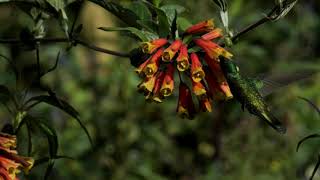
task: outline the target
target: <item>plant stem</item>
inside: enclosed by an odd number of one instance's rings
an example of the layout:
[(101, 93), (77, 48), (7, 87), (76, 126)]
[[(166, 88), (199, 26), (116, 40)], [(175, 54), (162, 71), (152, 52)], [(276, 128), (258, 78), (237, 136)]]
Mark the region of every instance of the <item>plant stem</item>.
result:
[[(38, 38), (30, 40), (32, 42), (38, 42), (42, 44), (59, 43), (68, 43), (72, 42), (75, 44), (79, 44), (83, 46), (98, 52), (100, 52), (116, 56), (121, 57), (127, 58), (130, 57), (130, 54), (128, 53), (119, 52), (103, 48), (99, 47), (84, 41), (85, 40), (77, 39), (59, 38)], [(24, 43), (19, 39), (0, 39), (0, 44), (19, 44)]]

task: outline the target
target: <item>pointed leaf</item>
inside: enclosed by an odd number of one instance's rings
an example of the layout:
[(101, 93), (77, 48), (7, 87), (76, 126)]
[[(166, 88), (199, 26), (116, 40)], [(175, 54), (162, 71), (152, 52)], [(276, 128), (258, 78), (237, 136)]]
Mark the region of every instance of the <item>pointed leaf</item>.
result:
[(306, 137), (299, 141), (297, 145), (296, 149), (297, 153), (300, 147), (306, 140), (314, 138), (320, 138), (320, 135), (318, 134), (314, 134), (310, 135)]
[(185, 11), (185, 8), (183, 6), (177, 5), (165, 5), (163, 6), (159, 9), (163, 10), (168, 18), (170, 24), (172, 24), (173, 21), (176, 17), (177, 19), (176, 14), (176, 13), (179, 14)]
[(155, 11), (157, 15), (158, 25), (158, 33), (160, 37), (168, 37), (166, 36), (170, 35), (170, 23), (166, 13), (161, 9), (155, 6), (149, 2), (145, 0), (142, 1), (151, 9)]
[(130, 6), (128, 8), (138, 16), (140, 20), (152, 20), (152, 15), (147, 6), (143, 3), (139, 1), (135, 1), (135, 2), (130, 3)]
[(104, 31), (118, 31), (127, 32), (136, 37), (142, 41), (147, 41), (149, 40), (147, 36), (146, 37), (144, 33), (142, 33), (144, 32), (136, 28), (132, 27), (101, 27), (97, 28), (100, 29)]
[(316, 172), (318, 169), (320, 165), (320, 155), (318, 155), (318, 160), (315, 166), (311, 176), (309, 180), (313, 180), (314, 175), (315, 177)]
[(136, 22), (139, 20), (140, 20), (137, 14), (136, 14), (132, 11), (131, 10), (124, 7), (117, 3), (108, 1), (106, 0), (89, 0), (92, 2), (102, 7), (117, 17), (121, 20), (128, 25), (133, 27), (140, 28), (140, 25)]
[(93, 143), (90, 135), (87, 129), (83, 123), (81, 121), (79, 117), (79, 114), (70, 104), (63, 100), (56, 97), (50, 96), (43, 95), (39, 96), (33, 97), (26, 103), (30, 103), (34, 102), (39, 103), (43, 102), (56, 107), (73, 117), (73, 118), (77, 120), (77, 121), (81, 127), (85, 132), (92, 146), (93, 144)]
[(317, 107), (315, 103), (314, 103), (310, 100), (303, 97), (298, 97), (301, 99), (305, 101), (318, 112), (319, 117), (320, 115), (320, 108)]
[(47, 180), (49, 177), (51, 173), (54, 166), (54, 160), (50, 160), (47, 167), (44, 177), (44, 180)]

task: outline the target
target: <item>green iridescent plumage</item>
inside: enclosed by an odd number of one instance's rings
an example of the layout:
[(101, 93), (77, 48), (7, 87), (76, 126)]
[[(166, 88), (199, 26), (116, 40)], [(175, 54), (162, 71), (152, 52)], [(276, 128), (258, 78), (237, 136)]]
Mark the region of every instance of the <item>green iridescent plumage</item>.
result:
[(276, 117), (272, 115), (268, 106), (265, 102), (262, 96), (259, 92), (256, 83), (250, 79), (242, 77), (239, 72), (239, 68), (235, 64), (235, 63), (228, 59), (220, 58), (220, 65), (229, 85), (230, 89), (236, 100), (238, 100), (242, 105), (243, 109), (245, 108), (252, 114), (257, 116), (266, 122), (272, 127), (276, 130), (281, 133), (285, 133), (286, 131), (285, 127), (281, 123)]

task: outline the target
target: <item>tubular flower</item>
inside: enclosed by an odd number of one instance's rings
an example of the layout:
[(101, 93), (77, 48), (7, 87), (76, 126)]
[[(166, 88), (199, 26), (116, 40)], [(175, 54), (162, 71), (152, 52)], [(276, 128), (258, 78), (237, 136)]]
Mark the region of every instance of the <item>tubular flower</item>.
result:
[(153, 76), (149, 78), (146, 78), (143, 82), (138, 85), (138, 91), (146, 93), (152, 92), (153, 89), (155, 85), (156, 77), (157, 76)]
[(213, 59), (209, 59), (211, 58), (207, 56), (204, 57), (206, 58), (204, 58), (208, 65), (212, 73), (215, 77), (217, 82), (218, 83), (221, 90), (225, 95), (226, 96), (226, 100), (234, 98), (233, 97), (233, 96), (230, 89), (226, 79), (224, 75), (220, 66), (219, 62)]
[(16, 180), (16, 174), (20, 173), (20, 169), (22, 169), (26, 171), (27, 172), (31, 169), (35, 161), (31, 158), (22, 157), (18, 155), (16, 149), (15, 151), (16, 145), (16, 137), (14, 136), (3, 133), (0, 133), (0, 179), (7, 180)]
[(229, 99), (223, 91), (220, 86), (216, 78), (213, 74), (209, 69), (205, 69), (206, 76), (205, 77), (207, 83), (209, 88), (210, 93), (209, 95), (215, 100), (216, 100), (220, 101)]
[(182, 117), (183, 118), (187, 118), (191, 119), (193, 118), (196, 111), (195, 110), (194, 104), (192, 98), (191, 92), (187, 85), (182, 82), (180, 82), (179, 89), (179, 97), (177, 109), (176, 112), (177, 110), (178, 115)]
[(195, 54), (197, 53), (191, 53), (191, 76), (193, 81), (196, 82), (200, 82), (205, 76), (205, 74), (202, 68), (202, 65), (197, 55)]
[(203, 40), (207, 40), (209, 41), (217, 38), (222, 37), (222, 29), (218, 28), (217, 28), (213, 30), (208, 33), (201, 36), (201, 37)]
[(203, 97), (205, 98), (201, 98), (199, 101), (199, 105), (200, 107), (199, 109), (203, 112), (212, 112), (211, 99), (210, 101), (209, 97)]
[[(221, 56), (230, 59), (233, 55), (213, 41), (223, 36), (222, 30), (218, 28), (214, 28), (214, 24), (212, 19), (203, 21), (188, 28), (183, 34), (182, 39), (170, 39), (162, 38), (148, 42), (143, 42), (140, 49), (145, 53), (141, 57), (144, 61), (135, 71), (144, 79), (138, 86), (138, 90), (143, 93), (147, 101), (157, 102), (161, 102), (167, 97), (173, 94), (175, 83), (174, 72), (177, 68), (180, 79), (178, 104), (176, 110), (178, 114), (184, 118), (192, 119), (196, 112), (195, 106), (193, 100), (193, 96), (196, 96), (198, 100), (198, 107), (199, 111), (207, 112), (211, 112), (212, 108), (211, 104), (213, 100), (219, 100), (224, 101), (233, 97), (225, 77), (218, 61), (218, 57)], [(182, 80), (185, 74), (190, 77), (191, 81), (189, 88)], [(146, 61), (146, 53), (149, 57)], [(189, 47), (192, 52), (188, 53)], [(139, 56), (137, 58), (139, 63)], [(195, 43), (189, 43), (193, 41)]]
[(195, 44), (202, 48), (211, 59), (216, 59), (220, 56), (222, 56), (228, 59), (230, 59), (233, 55), (227, 51), (226, 50), (215, 43), (207, 40), (199, 39), (194, 39)]
[(165, 97), (170, 96), (172, 94), (174, 87), (174, 66), (171, 64), (169, 64), (166, 73), (164, 77), (160, 91), (161, 95)]
[(212, 30), (213, 30), (214, 26), (213, 18), (209, 20), (203, 21), (197, 24), (193, 25), (186, 30), (186, 34), (190, 34), (201, 33), (208, 32)]
[(142, 52), (146, 54), (152, 54), (156, 50), (161, 47), (167, 44), (167, 39), (163, 38), (159, 38), (161, 39), (157, 39), (149, 42), (144, 42), (141, 44)]
[(181, 45), (180, 50), (180, 51), (179, 55), (176, 60), (177, 62), (177, 69), (181, 72), (182, 72), (188, 69), (190, 65), (188, 56), (188, 50), (186, 45), (185, 44)]
[(135, 71), (140, 77), (143, 73), (143, 71), (144, 69), (151, 59), (150, 57), (149, 59), (142, 63), (139, 67), (135, 69)]
[(182, 41), (178, 39), (174, 41), (168, 48), (164, 50), (162, 57), (162, 59), (164, 62), (168, 62), (171, 61), (178, 51), (182, 44)]
[(205, 95), (207, 91), (206, 90), (204, 86), (201, 82), (194, 82), (193, 80), (192, 85), (192, 89), (193, 93), (197, 96), (201, 96)]
[(143, 69), (144, 74), (148, 77), (152, 77), (158, 70), (158, 68), (160, 64), (160, 61), (159, 63), (162, 53), (163, 53), (163, 49), (159, 49), (150, 59), (151, 60), (147, 60), (148, 62), (144, 68)]
[(159, 72), (156, 80), (154, 88), (152, 94), (152, 100), (156, 102), (161, 103), (163, 98), (164, 98), (160, 91), (161, 91), (161, 87), (163, 83), (165, 75), (166, 75), (165, 72), (161, 71), (162, 72)]

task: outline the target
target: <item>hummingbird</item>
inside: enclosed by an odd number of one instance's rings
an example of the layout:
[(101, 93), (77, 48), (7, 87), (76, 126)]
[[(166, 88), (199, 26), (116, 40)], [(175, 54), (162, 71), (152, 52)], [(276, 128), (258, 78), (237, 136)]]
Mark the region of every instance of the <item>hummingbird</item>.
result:
[(231, 91), (235, 98), (242, 106), (243, 111), (246, 108), (250, 113), (258, 117), (264, 121), (277, 131), (282, 134), (286, 133), (286, 128), (282, 124), (271, 112), (269, 107), (264, 100), (262, 95), (259, 92), (258, 88), (254, 82), (249, 78), (244, 77), (239, 73), (239, 68), (232, 60), (226, 59), (222, 57), (219, 57), (220, 61), (220, 65), (224, 75), (229, 85)]

